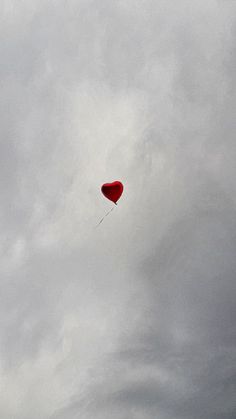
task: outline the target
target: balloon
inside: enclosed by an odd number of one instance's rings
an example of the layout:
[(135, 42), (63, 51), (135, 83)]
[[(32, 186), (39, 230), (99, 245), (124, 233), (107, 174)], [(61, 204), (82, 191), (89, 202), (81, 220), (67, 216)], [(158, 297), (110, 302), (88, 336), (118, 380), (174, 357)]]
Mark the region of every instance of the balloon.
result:
[(102, 185), (101, 190), (103, 194), (106, 198), (110, 200), (116, 204), (123, 192), (123, 184), (119, 181), (115, 181), (112, 183), (107, 183)]

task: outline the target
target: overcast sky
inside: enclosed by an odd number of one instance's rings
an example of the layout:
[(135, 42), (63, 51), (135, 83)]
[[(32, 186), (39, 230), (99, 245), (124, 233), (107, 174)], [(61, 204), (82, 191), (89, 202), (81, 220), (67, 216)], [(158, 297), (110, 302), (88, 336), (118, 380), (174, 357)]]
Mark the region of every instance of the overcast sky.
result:
[[(235, 419), (236, 413), (236, 76), (236, 1), (227, 0), (0, 0), (0, 119), (1, 127), (0, 162), (0, 418), (7, 419)], [(101, 183), (122, 180), (125, 191), (116, 208), (98, 228), (93, 228), (113, 205), (100, 194)]]

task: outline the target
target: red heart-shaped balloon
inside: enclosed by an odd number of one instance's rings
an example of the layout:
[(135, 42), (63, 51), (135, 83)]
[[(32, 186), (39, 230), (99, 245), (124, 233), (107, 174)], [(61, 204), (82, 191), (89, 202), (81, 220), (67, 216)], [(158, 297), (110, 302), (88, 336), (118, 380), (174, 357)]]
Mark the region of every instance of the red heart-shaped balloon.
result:
[(123, 192), (123, 184), (119, 181), (113, 181), (115, 182), (103, 184), (101, 188), (101, 190), (103, 194), (106, 198), (110, 200), (116, 204)]

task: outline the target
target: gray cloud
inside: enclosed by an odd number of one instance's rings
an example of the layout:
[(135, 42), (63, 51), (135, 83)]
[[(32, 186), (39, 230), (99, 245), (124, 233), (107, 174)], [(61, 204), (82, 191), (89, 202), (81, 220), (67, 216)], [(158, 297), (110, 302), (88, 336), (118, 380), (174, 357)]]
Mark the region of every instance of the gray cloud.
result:
[[(236, 390), (235, 265), (235, 119), (235, 2), (210, 0), (197, 2), (147, 1), (52, 1), (2, 2), (1, 9), (1, 106), (0, 180), (1, 202), (0, 216), (1, 236), (0, 348), (1, 388), (0, 417), (21, 419), (130, 418), (190, 419), (233, 418), (236, 412), (235, 397)], [(110, 207), (100, 194), (100, 184), (113, 179), (121, 179), (125, 186), (124, 196), (115, 210), (97, 230), (93, 228)]]

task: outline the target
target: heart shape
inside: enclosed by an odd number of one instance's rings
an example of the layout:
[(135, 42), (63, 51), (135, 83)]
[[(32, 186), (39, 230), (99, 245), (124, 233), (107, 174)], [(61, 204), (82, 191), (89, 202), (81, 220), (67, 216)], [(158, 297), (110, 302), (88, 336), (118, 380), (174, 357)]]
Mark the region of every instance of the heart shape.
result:
[(119, 181), (113, 181), (115, 182), (103, 184), (101, 188), (101, 190), (103, 194), (106, 198), (110, 200), (116, 204), (123, 192), (123, 184)]

